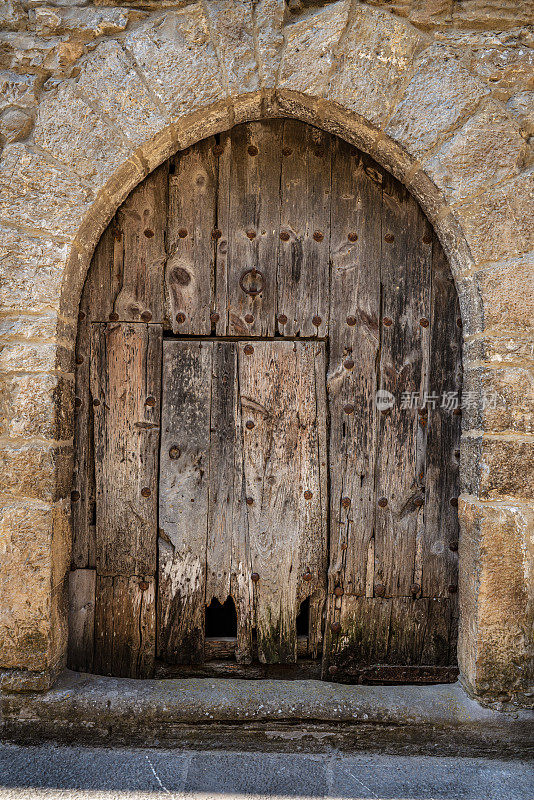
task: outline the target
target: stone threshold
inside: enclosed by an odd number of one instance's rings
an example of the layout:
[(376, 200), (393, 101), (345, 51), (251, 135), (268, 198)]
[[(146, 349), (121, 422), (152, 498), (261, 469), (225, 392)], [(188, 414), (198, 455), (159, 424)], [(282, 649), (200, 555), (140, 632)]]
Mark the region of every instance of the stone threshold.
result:
[(459, 684), (390, 686), (336, 684), (312, 680), (254, 680), (201, 678), (141, 680), (100, 677), (66, 670), (50, 691), (38, 693), (6, 692), (2, 694), (2, 738), (23, 743), (41, 742), (45, 739), (63, 743), (165, 747), (287, 751), (366, 751), (453, 755), (492, 755), (500, 758), (525, 757), (534, 750), (534, 715), (527, 710), (497, 711), (482, 707), (468, 696)]

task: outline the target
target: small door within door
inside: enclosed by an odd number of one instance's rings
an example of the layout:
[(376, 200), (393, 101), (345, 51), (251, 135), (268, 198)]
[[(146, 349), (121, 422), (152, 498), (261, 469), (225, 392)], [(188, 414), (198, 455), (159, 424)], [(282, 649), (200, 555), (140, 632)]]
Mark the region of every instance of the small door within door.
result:
[[(214, 649), (205, 638), (205, 609), (214, 601), (224, 605), (231, 597), (238, 615), (234, 658), (243, 665), (257, 658), (262, 664), (294, 663), (303, 647), (312, 659), (320, 653), (323, 610), (326, 594), (327, 548), (327, 477), (325, 368), (324, 342), (314, 341), (232, 341), (172, 339), (163, 343), (162, 422), (160, 461), (158, 620), (158, 657), (169, 664), (200, 664)], [(297, 648), (297, 619), (301, 606), (306, 612), (306, 641)]]

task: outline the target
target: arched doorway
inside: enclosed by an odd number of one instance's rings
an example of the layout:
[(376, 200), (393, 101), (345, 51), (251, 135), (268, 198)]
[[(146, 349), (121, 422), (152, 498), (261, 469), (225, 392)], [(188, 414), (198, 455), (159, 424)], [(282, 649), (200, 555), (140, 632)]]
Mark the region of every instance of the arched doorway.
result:
[(74, 668), (117, 675), (215, 674), (313, 676), (346, 681), (439, 681), (456, 677), (459, 410), (457, 404), (461, 380), (461, 333), (455, 284), (440, 245), (416, 202), (396, 180), (352, 146), (307, 124), (288, 119), (243, 124), (179, 153), (147, 178), (122, 205), (102, 237), (92, 261), (81, 301), (76, 361), (76, 457), (73, 495), (74, 542), (72, 555), (70, 665)]

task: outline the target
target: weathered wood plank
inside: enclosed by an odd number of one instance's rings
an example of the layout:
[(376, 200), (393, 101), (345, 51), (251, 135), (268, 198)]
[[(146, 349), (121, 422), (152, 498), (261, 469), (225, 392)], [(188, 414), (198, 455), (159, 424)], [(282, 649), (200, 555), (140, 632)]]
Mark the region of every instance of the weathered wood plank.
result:
[(157, 476), (159, 433), (162, 331), (161, 326), (130, 323), (98, 323), (92, 325), (91, 360), (91, 389), (94, 417), (95, 446), (97, 571), (101, 575), (154, 575), (156, 559), (157, 509)]
[[(221, 318), (226, 320), (226, 328), (219, 322), (216, 332), (234, 335), (271, 336), (275, 331), (277, 259), (279, 242), (282, 121), (274, 120), (268, 123), (256, 122), (237, 126), (228, 133), (221, 135), (222, 153), (219, 164), (219, 228), (222, 234), (218, 248), (216, 288), (216, 308)], [(223, 259), (218, 258), (223, 249), (229, 250)], [(263, 279), (254, 274), (251, 270), (261, 271)], [(247, 293), (244, 289), (251, 291), (262, 290), (257, 294)], [(226, 268), (226, 274), (220, 274)]]
[(209, 470), (211, 385), (213, 343), (175, 340), (165, 342), (163, 354), (163, 404), (160, 466), (159, 533), (158, 549), (159, 569), (158, 620), (158, 655), (171, 663), (197, 663), (203, 661)]
[[(418, 429), (421, 418), (415, 407), (403, 407), (403, 398), (414, 393), (420, 395), (424, 389), (426, 380), (423, 368), (423, 355), (429, 344), (428, 323), (430, 316), (430, 284), (431, 254), (422, 239), (427, 232), (427, 222), (416, 202), (401, 185), (390, 176), (386, 176), (383, 186), (382, 255), (381, 279), (382, 287), (382, 313), (379, 388), (392, 394), (395, 401), (389, 413), (380, 415), (377, 437), (376, 485), (377, 505), (375, 528), (375, 594), (379, 586), (385, 596), (410, 596), (414, 579), (418, 523), (423, 495), (420, 475), (418, 471), (422, 442)], [(383, 324), (386, 318), (392, 321), (390, 325)]]
[(280, 188), (281, 200), (276, 312), (278, 331), (289, 336), (325, 336), (328, 330), (330, 273), (329, 255), (330, 241), (331, 185), (331, 150), (336, 148), (331, 136), (299, 121), (286, 119), (283, 124), (282, 165)]
[(461, 332), (458, 299), (450, 269), (440, 245), (434, 236), (432, 283), (432, 314), (430, 322), (431, 382), (432, 394), (438, 398), (428, 411), (428, 427), (425, 472), (425, 529), (422, 551), (422, 592), (427, 597), (447, 597), (454, 596), (458, 582), (458, 549), (459, 527), (457, 508), (457, 500), (459, 493), (459, 453), (461, 430), (461, 418), (457, 409), (461, 386)]
[(214, 268), (215, 242), (213, 234), (216, 224), (217, 171), (216, 158), (212, 151), (216, 141), (211, 137), (176, 155), (173, 161), (174, 169), (169, 176), (168, 257), (165, 272), (166, 315), (174, 332), (185, 334), (209, 334), (211, 330), (210, 309), (214, 288)]
[[(326, 504), (325, 477), (326, 455), (321, 449), (325, 438), (318, 431), (325, 426), (325, 402), (321, 402), (324, 377), (324, 347), (321, 343), (287, 342), (255, 342), (253, 345), (238, 344), (240, 402), (244, 421), (243, 438), (243, 465), (247, 503), (247, 516), (252, 570), (258, 577), (254, 589), (254, 600), (259, 660), (265, 663), (296, 661), (296, 622), (299, 604), (305, 597), (324, 593), (324, 572), (326, 564)], [(315, 621), (310, 627), (316, 629)]]
[(155, 581), (153, 577), (145, 576), (96, 576), (95, 637), (94, 671), (99, 674), (121, 677), (144, 678), (151, 677), (153, 673), (155, 652)]
[(92, 569), (79, 569), (69, 572), (69, 627), (68, 650), (68, 667), (73, 670), (91, 672), (93, 667), (95, 598), (96, 580), (96, 572)]

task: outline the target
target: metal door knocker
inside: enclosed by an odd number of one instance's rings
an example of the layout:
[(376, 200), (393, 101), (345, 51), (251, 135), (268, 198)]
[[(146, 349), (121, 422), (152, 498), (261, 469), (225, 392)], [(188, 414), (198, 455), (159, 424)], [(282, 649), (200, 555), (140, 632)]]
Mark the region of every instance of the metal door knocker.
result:
[[(263, 292), (265, 284), (264, 274), (254, 268), (243, 271), (239, 281), (240, 288), (249, 295), (255, 296)], [(245, 285), (245, 279), (250, 275), (253, 280), (257, 279), (259, 283), (259, 286), (255, 288), (254, 287), (248, 288)]]

